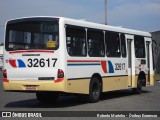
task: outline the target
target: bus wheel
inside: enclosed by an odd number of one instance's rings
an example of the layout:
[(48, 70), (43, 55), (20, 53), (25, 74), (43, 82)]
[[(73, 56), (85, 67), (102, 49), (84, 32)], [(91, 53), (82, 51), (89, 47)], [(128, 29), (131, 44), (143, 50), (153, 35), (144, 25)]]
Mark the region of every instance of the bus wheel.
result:
[(36, 94), (37, 100), (41, 102), (42, 103), (51, 103), (56, 102), (59, 97), (59, 93), (57, 92), (36, 92)]
[(89, 103), (90, 102), (94, 103), (99, 101), (101, 90), (100, 86), (100, 82), (98, 78), (94, 77), (95, 78), (91, 79), (89, 90), (89, 97), (88, 95), (89, 99)]
[(137, 83), (137, 88), (133, 88), (133, 92), (136, 94), (141, 94), (142, 90), (142, 85), (141, 80), (138, 80)]

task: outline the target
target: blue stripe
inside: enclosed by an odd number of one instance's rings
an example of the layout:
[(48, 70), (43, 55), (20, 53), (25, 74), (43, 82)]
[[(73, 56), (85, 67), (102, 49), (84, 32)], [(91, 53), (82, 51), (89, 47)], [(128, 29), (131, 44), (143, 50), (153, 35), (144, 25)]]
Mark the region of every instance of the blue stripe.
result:
[(97, 66), (101, 64), (98, 63), (96, 64), (67, 64), (67, 66)]

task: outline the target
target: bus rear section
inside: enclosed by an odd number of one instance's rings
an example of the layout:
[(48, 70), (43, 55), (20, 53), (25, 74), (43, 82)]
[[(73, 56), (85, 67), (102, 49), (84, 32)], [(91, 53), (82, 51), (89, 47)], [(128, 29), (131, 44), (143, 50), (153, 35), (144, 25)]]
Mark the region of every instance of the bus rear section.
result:
[(29, 91), (37, 92), (37, 96), (41, 97), (45, 95), (43, 91), (65, 91), (64, 67), (61, 63), (64, 58), (60, 55), (59, 36), (59, 19), (45, 18), (23, 18), (25, 19), (20, 19), (8, 21), (6, 27), (5, 47), (4, 54), (4, 65), (3, 80), (3, 84), (4, 90), (9, 91), (20, 91), (24, 92)]

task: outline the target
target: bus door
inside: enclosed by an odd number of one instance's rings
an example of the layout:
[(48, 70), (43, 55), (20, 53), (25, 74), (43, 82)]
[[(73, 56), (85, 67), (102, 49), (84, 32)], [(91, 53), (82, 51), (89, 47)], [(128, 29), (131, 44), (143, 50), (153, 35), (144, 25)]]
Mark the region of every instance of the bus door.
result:
[(128, 87), (131, 87), (132, 85), (132, 45), (131, 44), (133, 40), (131, 39), (127, 39), (127, 43), (128, 57)]
[(150, 44), (151, 42), (150, 41), (146, 41), (146, 53), (147, 57), (146, 55), (147, 59), (147, 77), (146, 82), (147, 80), (147, 85), (150, 85), (150, 50), (151, 52), (150, 48)]

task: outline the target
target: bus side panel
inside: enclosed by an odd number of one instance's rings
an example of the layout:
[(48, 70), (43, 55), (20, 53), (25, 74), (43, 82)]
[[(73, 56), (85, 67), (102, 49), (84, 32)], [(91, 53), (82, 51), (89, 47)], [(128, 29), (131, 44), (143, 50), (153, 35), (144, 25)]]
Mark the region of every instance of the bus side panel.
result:
[(67, 89), (68, 87), (67, 92), (72, 93), (76, 93), (89, 94), (89, 87), (90, 79), (78, 79), (80, 80), (76, 79), (78, 80), (74, 79), (76, 80), (68, 80), (67, 85)]
[[(68, 82), (67, 80), (67, 92), (72, 93), (78, 93), (87, 94), (89, 93), (89, 89), (90, 81), (92, 77), (93, 74), (96, 73), (104, 73), (103, 72), (100, 62), (99, 63), (95, 62), (98, 60), (93, 60), (92, 58), (92, 60), (87, 57), (85, 58), (81, 58), (83, 57), (76, 59), (78, 58), (67, 56), (68, 60), (66, 68), (67, 68), (66, 70)], [(103, 75), (105, 74), (101, 74)], [(91, 61), (93, 62), (90, 62)]]
[(124, 76), (120, 77), (107, 77), (103, 78), (103, 92), (111, 91), (115, 90), (128, 89), (128, 76)]
[(27, 81), (14, 80), (7, 82), (3, 82), (3, 84), (4, 90), (9, 91), (7, 90), (12, 91), (23, 91), (21, 92), (26, 91), (56, 91), (65, 92), (65, 84), (66, 80), (64, 79), (62, 82), (56, 83), (53, 81), (31, 81), (33, 82)]

